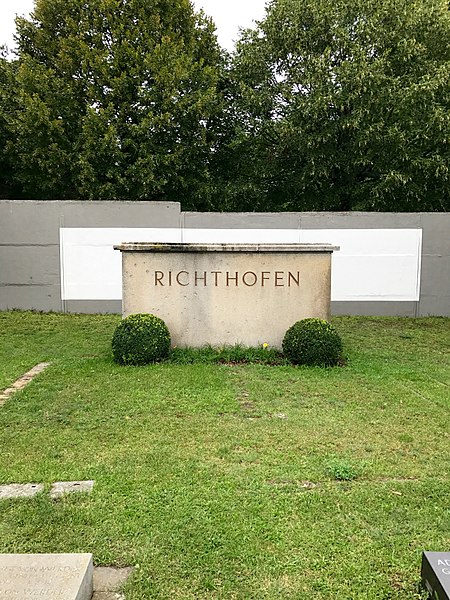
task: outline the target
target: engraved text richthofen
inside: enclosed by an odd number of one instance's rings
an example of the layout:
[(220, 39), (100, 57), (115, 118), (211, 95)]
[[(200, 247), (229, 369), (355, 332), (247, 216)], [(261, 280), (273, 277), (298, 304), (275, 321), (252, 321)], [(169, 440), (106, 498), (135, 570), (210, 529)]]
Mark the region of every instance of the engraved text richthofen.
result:
[(171, 271), (154, 271), (153, 276), (153, 282), (155, 286), (177, 286), (188, 287), (186, 286), (203, 287), (211, 286), (218, 287), (236, 287), (240, 286), (251, 287), (255, 286), (260, 287), (298, 287), (300, 284), (300, 278), (299, 271), (294, 272), (288, 271), (259, 271), (261, 272), (249, 271), (242, 272), (236, 271), (191, 271), (182, 270), (177, 272)]

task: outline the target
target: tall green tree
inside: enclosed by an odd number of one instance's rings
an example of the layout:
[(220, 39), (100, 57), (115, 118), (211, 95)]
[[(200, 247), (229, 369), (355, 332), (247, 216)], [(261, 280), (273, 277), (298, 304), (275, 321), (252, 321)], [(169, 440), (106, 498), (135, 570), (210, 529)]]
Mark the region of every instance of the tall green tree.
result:
[(11, 157), (8, 151), (8, 146), (13, 143), (13, 139), (11, 131), (11, 123), (13, 122), (17, 109), (15, 98), (15, 71), (16, 63), (7, 60), (7, 49), (0, 46), (0, 198), (8, 198), (13, 197), (18, 193), (13, 184), (13, 166), (11, 162)]
[(193, 10), (190, 0), (37, 0), (31, 19), (17, 19), (18, 62), (15, 83), (18, 108), (11, 130), (13, 138), (6, 146), (14, 165), (14, 178), (24, 198), (182, 200), (186, 208), (209, 208), (212, 187), (210, 167), (216, 136), (217, 115), (222, 110), (218, 87), (223, 61), (211, 21)]
[(446, 0), (272, 0), (267, 6), (265, 18), (254, 30), (246, 31), (237, 47), (234, 63), (234, 77), (237, 84), (238, 135), (234, 141), (234, 179), (228, 182), (230, 204), (236, 203), (243, 189), (247, 209), (306, 210), (450, 211), (450, 14)]

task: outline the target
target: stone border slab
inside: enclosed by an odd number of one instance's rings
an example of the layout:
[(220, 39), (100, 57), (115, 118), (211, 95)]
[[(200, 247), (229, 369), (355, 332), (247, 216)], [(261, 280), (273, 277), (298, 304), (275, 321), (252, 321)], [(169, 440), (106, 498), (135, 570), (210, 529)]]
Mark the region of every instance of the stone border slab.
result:
[[(32, 497), (44, 490), (44, 485), (35, 483), (26, 483), (24, 484), (13, 483), (0, 485), (0, 500), (3, 499), (27, 497)], [(58, 498), (69, 493), (91, 493), (95, 482), (94, 480), (87, 480), (85, 481), (77, 481), (63, 482), (61, 481), (53, 483), (50, 492), (50, 498)]]
[(15, 483), (9, 484), (0, 485), (0, 499), (18, 498), (27, 497), (32, 497), (39, 493), (39, 492), (43, 491), (44, 487), (42, 484), (30, 483), (20, 484)]
[(94, 484), (94, 480), (88, 480), (84, 481), (75, 481), (63, 482), (61, 481), (53, 483), (50, 492), (50, 498), (57, 498), (69, 493), (91, 493), (93, 489)]
[(0, 598), (13, 598), (17, 600), (29, 600), (33, 598), (45, 598), (45, 600), (91, 600), (93, 592), (93, 565), (92, 554), (0, 554)]
[(35, 377), (46, 369), (50, 364), (49, 362), (43, 362), (38, 364), (31, 369), (18, 379), (8, 388), (0, 392), (0, 406), (5, 403), (12, 394), (22, 389), (32, 381)]

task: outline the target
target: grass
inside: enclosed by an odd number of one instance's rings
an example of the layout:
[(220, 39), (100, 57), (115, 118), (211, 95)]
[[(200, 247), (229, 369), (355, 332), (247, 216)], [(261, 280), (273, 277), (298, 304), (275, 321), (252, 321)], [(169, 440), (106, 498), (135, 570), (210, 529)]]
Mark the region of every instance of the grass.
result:
[(111, 361), (110, 340), (119, 316), (41, 314), (15, 311), (0, 314), (0, 390), (6, 387), (36, 363), (50, 359), (52, 366), (0, 408), (0, 483), (43, 482), (47, 491), (55, 480), (96, 479), (92, 495), (71, 496), (51, 501), (46, 493), (30, 499), (0, 501), (0, 552), (93, 552), (96, 565), (136, 566), (125, 590), (127, 600), (148, 599), (410, 599), (426, 597), (418, 591), (421, 551), (450, 549), (449, 461), (450, 411), (450, 319), (336, 318), (332, 321), (342, 336), (348, 365), (331, 369), (293, 367), (276, 360), (263, 364), (239, 364), (245, 352), (224, 355), (218, 364), (215, 350), (177, 351), (173, 361), (145, 367), (119, 367)]

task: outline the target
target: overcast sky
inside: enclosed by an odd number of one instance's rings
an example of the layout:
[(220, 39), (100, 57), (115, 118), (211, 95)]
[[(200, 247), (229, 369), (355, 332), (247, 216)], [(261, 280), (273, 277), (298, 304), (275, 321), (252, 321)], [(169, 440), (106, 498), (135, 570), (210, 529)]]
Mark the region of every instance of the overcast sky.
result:
[[(203, 8), (206, 13), (212, 17), (216, 25), (219, 42), (227, 49), (232, 50), (233, 42), (237, 39), (239, 27), (251, 27), (254, 20), (260, 20), (264, 14), (265, 0), (193, 0), (197, 9)], [(15, 30), (14, 19), (16, 15), (28, 15), (34, 5), (34, 0), (0, 0), (0, 44), (6, 44), (9, 48), (13, 48), (13, 34)]]

